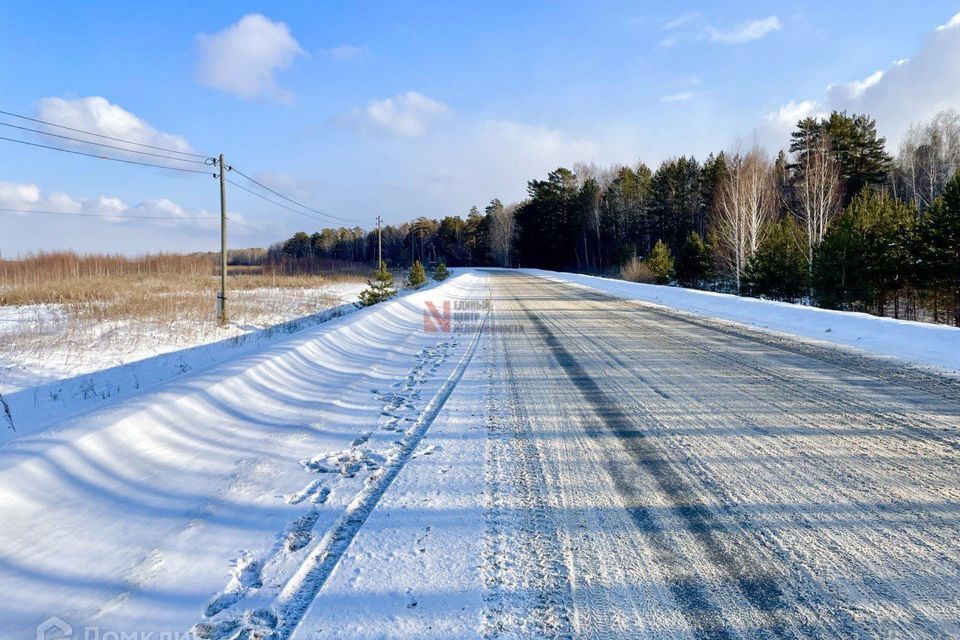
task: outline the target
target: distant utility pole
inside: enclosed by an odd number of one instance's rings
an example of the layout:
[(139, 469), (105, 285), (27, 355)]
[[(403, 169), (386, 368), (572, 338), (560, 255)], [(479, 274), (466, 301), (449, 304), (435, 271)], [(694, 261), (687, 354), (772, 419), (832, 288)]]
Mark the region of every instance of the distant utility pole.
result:
[(220, 292), (218, 298), (217, 310), (218, 314), (218, 322), (221, 326), (225, 326), (228, 320), (226, 290), (227, 262), (227, 228), (226, 181), (225, 174), (226, 168), (223, 154), (219, 154), (219, 168), (220, 203), (221, 207), (221, 257)]
[(382, 247), (381, 224), (381, 217), (379, 214), (377, 217), (377, 225), (378, 247), (378, 271), (382, 263)]

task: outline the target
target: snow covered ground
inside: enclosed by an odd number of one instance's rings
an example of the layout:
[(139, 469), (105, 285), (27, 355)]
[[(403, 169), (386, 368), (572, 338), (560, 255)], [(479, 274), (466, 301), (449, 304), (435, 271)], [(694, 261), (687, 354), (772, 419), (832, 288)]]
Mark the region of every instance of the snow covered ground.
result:
[(528, 269), (522, 271), (553, 280), (592, 288), (627, 299), (641, 301), (709, 317), (746, 324), (753, 327), (860, 349), (873, 354), (891, 356), (916, 364), (932, 366), (953, 374), (960, 374), (960, 328), (888, 318), (881, 318), (868, 314), (828, 310), (802, 305), (675, 287), (635, 283), (593, 276)]
[[(94, 397), (20, 391), (11, 395), (18, 431), (2, 429), (0, 447), (0, 638), (33, 638), (36, 625), (53, 615), (73, 627), (74, 636), (147, 638), (188, 632), (205, 639), (633, 637), (946, 637), (959, 632), (960, 558), (953, 542), (960, 531), (960, 395), (953, 381), (910, 369), (900, 375), (894, 356), (943, 367), (910, 351), (910, 324), (857, 317), (874, 350), (889, 348), (891, 358), (870, 357), (769, 331), (854, 340), (855, 329), (828, 312), (729, 297), (562, 274), (458, 270), (453, 279), (346, 316), (253, 337), (237, 347), (202, 346), (92, 374)], [(707, 314), (767, 327), (762, 331), (708, 318)]]
[[(0, 306), (0, 393), (9, 408), (15, 429), (28, 432), (55, 418), (121, 397), (128, 397), (161, 382), (222, 361), (234, 354), (260, 348), (286, 334), (354, 311), (358, 293), (366, 284), (358, 282), (336, 282), (322, 288), (262, 288), (232, 292), (235, 308), (242, 309), (245, 321), (222, 327), (192, 318), (163, 322), (151, 320), (99, 320), (77, 316), (59, 305)], [(0, 425), (7, 427), (3, 418), (0, 414)]]
[(235, 339), (272, 326), (314, 314), (321, 315), (332, 308), (355, 301), (365, 282), (333, 282), (321, 288), (262, 288), (232, 291), (231, 301), (243, 320), (222, 328), (210, 323), (188, 318), (163, 321), (150, 318), (121, 320), (96, 318), (96, 313), (79, 314), (59, 304), (9, 305), (0, 308), (0, 393), (10, 393), (19, 388), (33, 387), (48, 381), (83, 374), (169, 352), (221, 340)]
[(440, 446), (414, 451), (464, 371), (476, 346), (476, 336), (423, 330), (424, 300), (476, 298), (485, 286), (482, 279), (466, 273), (443, 284), (294, 333), (186, 373), (149, 392), (65, 419), (28, 424), (0, 448), (0, 618), (0, 638), (32, 637), (34, 626), (49, 616), (58, 616), (76, 629), (95, 628), (100, 632), (174, 632), (250, 623), (259, 602), (285, 611), (287, 622), (302, 614), (327, 576), (303, 570), (307, 557), (336, 557), (408, 460), (442, 451)]

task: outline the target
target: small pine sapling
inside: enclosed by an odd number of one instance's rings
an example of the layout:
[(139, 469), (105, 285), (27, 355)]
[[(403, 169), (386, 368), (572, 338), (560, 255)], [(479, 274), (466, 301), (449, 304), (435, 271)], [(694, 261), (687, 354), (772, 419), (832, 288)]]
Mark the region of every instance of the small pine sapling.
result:
[(375, 281), (368, 280), (368, 287), (359, 293), (359, 301), (362, 306), (367, 307), (387, 300), (396, 295), (397, 291), (395, 287), (392, 274), (388, 271), (384, 262), (381, 262), (379, 268), (375, 273)]
[(408, 277), (406, 281), (406, 285), (412, 288), (418, 288), (426, 282), (426, 274), (423, 265), (419, 260), (415, 260), (410, 270)]

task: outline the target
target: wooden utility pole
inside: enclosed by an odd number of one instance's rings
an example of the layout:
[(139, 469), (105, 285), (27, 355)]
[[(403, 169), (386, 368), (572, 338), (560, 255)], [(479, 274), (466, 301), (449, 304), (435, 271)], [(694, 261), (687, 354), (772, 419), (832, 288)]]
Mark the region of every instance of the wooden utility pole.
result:
[(378, 247), (378, 270), (380, 269), (382, 262), (382, 247), (381, 224), (381, 217), (379, 214), (377, 217), (377, 225)]
[(221, 326), (225, 326), (228, 322), (226, 288), (227, 266), (227, 228), (226, 181), (225, 174), (226, 168), (223, 154), (219, 154), (219, 174), (220, 194), (221, 216), (221, 259), (220, 292), (218, 298), (218, 321)]

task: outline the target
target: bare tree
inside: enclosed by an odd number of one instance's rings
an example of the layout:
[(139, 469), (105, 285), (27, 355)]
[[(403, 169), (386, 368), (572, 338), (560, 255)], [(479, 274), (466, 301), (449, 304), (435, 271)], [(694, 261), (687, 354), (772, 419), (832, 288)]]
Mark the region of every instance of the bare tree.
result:
[(913, 200), (919, 211), (925, 211), (942, 192), (947, 182), (960, 168), (960, 114), (952, 109), (938, 113), (930, 122), (923, 125), (914, 125), (905, 134), (901, 143), (897, 165), (897, 187), (902, 190), (902, 198), (909, 200)]
[(807, 152), (801, 155), (796, 166), (799, 176), (796, 182), (794, 212), (806, 232), (808, 269), (812, 271), (815, 248), (822, 240), (830, 223), (840, 210), (843, 198), (839, 166), (832, 152), (829, 140), (824, 135), (807, 146)]
[(492, 261), (495, 265), (504, 267), (511, 266), (511, 260), (514, 232), (514, 216), (516, 205), (503, 206), (501, 205), (493, 208), (488, 208), (489, 216), (489, 243)]
[(762, 242), (768, 224), (776, 213), (776, 194), (771, 163), (765, 152), (756, 144), (746, 155), (734, 155), (728, 171), (719, 187), (715, 230), (718, 243), (719, 254), (734, 275), (736, 286), (740, 288), (742, 275), (747, 263)]

